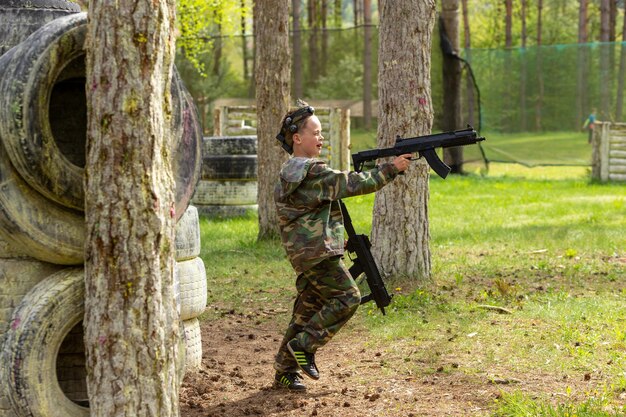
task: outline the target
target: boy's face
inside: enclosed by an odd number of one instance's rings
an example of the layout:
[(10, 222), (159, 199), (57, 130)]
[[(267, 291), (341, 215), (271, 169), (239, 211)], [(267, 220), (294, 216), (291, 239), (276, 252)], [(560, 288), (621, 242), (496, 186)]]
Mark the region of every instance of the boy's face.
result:
[(322, 135), (321, 124), (317, 116), (313, 115), (307, 119), (304, 125), (293, 136), (293, 144), (294, 156), (299, 157), (315, 158), (319, 156), (321, 152), (324, 138)]

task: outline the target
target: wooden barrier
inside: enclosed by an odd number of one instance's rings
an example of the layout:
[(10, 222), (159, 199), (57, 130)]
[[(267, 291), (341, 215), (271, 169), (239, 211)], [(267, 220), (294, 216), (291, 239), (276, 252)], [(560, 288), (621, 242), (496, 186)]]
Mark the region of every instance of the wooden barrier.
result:
[(595, 124), (592, 141), (592, 178), (603, 182), (612, 181), (626, 181), (626, 123), (596, 122)]
[[(321, 121), (325, 143), (320, 158), (326, 161), (330, 167), (344, 171), (350, 169), (350, 109), (315, 107), (315, 114)], [(229, 136), (256, 135), (257, 121), (256, 106), (221, 106), (214, 109), (214, 136)]]

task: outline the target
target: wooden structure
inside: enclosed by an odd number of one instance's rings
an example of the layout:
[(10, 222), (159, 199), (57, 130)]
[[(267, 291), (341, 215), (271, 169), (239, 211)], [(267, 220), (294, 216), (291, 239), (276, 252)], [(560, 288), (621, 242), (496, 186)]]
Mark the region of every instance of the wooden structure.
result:
[[(315, 107), (315, 114), (320, 119), (325, 139), (325, 143), (320, 158), (326, 161), (330, 167), (344, 171), (350, 169), (350, 109), (341, 108)], [(256, 135), (256, 106), (221, 106), (214, 109), (214, 136), (231, 136)]]
[(592, 178), (603, 182), (612, 181), (626, 181), (626, 123), (600, 122), (595, 122), (592, 143), (593, 148), (592, 153)]

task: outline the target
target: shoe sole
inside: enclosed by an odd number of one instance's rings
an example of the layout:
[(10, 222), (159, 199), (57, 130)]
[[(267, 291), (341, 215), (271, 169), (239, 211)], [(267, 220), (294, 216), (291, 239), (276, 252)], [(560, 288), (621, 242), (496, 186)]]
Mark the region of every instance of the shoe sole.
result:
[(316, 377), (312, 375), (309, 374), (299, 363), (296, 357), (296, 353), (295, 352), (292, 348), (290, 344), (288, 342), (287, 347), (288, 349), (294, 359), (295, 359), (298, 366), (306, 376), (314, 380), (318, 380), (319, 379), (319, 375)]

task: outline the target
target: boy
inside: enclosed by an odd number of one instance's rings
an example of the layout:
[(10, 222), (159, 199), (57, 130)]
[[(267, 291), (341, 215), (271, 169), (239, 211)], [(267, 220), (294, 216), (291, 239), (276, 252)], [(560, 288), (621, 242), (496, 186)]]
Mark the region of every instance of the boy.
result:
[(332, 170), (319, 158), (323, 143), (321, 125), (312, 107), (303, 102), (300, 108), (286, 115), (277, 138), (287, 152), (294, 155), (282, 167), (274, 195), (277, 207), (282, 242), (291, 263), (298, 276), (296, 282), (297, 295), (293, 309), (292, 318), (275, 359), (275, 386), (300, 391), (306, 389), (298, 370), (314, 380), (319, 379), (319, 371), (315, 363), (315, 351), (326, 344), (353, 315), (360, 303), (360, 293), (358, 287), (341, 260), (344, 250), (344, 232), (343, 219), (338, 199), (375, 192), (391, 181), (409, 166), (411, 154), (397, 156), (392, 163), (385, 163), (369, 171), (358, 173)]

